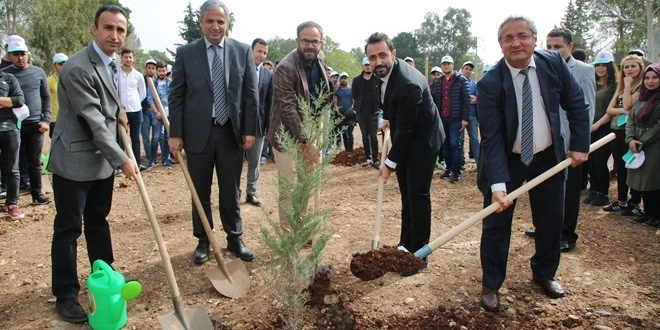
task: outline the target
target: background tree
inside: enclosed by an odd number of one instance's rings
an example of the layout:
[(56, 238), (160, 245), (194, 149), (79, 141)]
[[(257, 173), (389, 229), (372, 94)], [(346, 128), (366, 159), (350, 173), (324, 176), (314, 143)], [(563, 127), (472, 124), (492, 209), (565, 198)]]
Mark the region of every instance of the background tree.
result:
[(420, 51), (417, 38), (412, 33), (408, 32), (402, 32), (391, 39), (397, 52), (397, 57), (399, 58), (412, 57), (415, 61), (415, 62), (420, 64), (424, 63), (424, 54)]
[(193, 10), (190, 2), (189, 2), (184, 13), (185, 13), (183, 20), (179, 22), (182, 26), (180, 27), (179, 36), (187, 43), (191, 42), (202, 37), (203, 36), (201, 28), (199, 22), (199, 10)]
[(592, 36), (592, 31), (593, 23), (590, 3), (593, 1), (587, 0), (571, 0), (566, 8), (564, 17), (563, 17), (560, 25), (572, 31), (573, 42), (575, 47), (573, 48), (580, 48), (586, 51), (589, 57), (593, 56), (594, 40)]
[(465, 9), (458, 9), (449, 7), (442, 18), (436, 13), (430, 12), (426, 14), (421, 26), (415, 33), (415, 37), (417, 38), (420, 51), (424, 54), (429, 57), (429, 66), (439, 65), (442, 56), (449, 55), (453, 57), (455, 63), (462, 63), (470, 50), (476, 48), (476, 40), (469, 30), (471, 23), (471, 14)]
[(0, 0), (0, 32), (5, 35), (14, 35), (12, 34), (22, 35), (28, 30), (26, 20), (29, 12), (34, 3), (39, 1), (31, 0)]
[(350, 78), (349, 83), (351, 79), (362, 72), (361, 64), (361, 57), (358, 61), (353, 54), (337, 48), (329, 52), (325, 52), (325, 46), (324, 48), (326, 65), (332, 67), (336, 71), (340, 73), (344, 71), (348, 73)]
[(285, 39), (277, 36), (268, 41), (269, 48), (268, 59), (274, 63), (281, 60), (284, 56), (293, 50), (297, 48), (297, 45), (294, 39), (289, 38)]

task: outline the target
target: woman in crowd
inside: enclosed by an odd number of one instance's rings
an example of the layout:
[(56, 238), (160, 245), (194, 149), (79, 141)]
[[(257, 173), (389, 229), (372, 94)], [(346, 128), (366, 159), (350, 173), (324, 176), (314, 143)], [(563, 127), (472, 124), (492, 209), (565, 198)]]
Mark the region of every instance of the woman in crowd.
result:
[(648, 66), (643, 75), (643, 83), (640, 89), (639, 99), (634, 105), (627, 120), (626, 129), (626, 142), (630, 150), (636, 153), (642, 150), (645, 156), (644, 162), (637, 169), (628, 169), (627, 183), (630, 188), (641, 192), (644, 204), (644, 215), (634, 218), (634, 220), (656, 228), (660, 228), (660, 175), (658, 175), (658, 169), (660, 165), (660, 62)]
[[(612, 117), (606, 113), (608, 106), (614, 95), (617, 85), (616, 78), (618, 73), (614, 63), (614, 57), (612, 53), (608, 51), (601, 51), (597, 55), (593, 64), (595, 68), (595, 78), (597, 86), (594, 120), (591, 129), (591, 143), (595, 142), (611, 132), (610, 124)], [(611, 149), (606, 147), (597, 149), (589, 156), (590, 190), (588, 197), (582, 202), (596, 206), (604, 206), (610, 203), (608, 195), (610, 175), (607, 163), (611, 153)]]
[(644, 65), (643, 59), (636, 55), (628, 55), (622, 61), (620, 67), (621, 74), (619, 76), (616, 91), (607, 109), (606, 113), (613, 117), (610, 126), (616, 135), (616, 139), (611, 144), (611, 148), (614, 165), (617, 175), (617, 184), (618, 200), (604, 207), (604, 211), (615, 212), (620, 211), (622, 215), (635, 216), (643, 215), (639, 206), (641, 200), (641, 194), (633, 189), (630, 190), (631, 197), (628, 201), (628, 192), (629, 188), (626, 184), (627, 172), (622, 156), (628, 151), (628, 147), (625, 141), (625, 119), (633, 105), (639, 97), (639, 91), (642, 81), (642, 72)]

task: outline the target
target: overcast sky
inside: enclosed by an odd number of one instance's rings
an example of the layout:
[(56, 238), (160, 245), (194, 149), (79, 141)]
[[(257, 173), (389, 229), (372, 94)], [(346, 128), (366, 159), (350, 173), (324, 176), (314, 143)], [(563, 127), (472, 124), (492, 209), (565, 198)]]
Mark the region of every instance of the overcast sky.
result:
[[(487, 63), (491, 64), (502, 57), (497, 40), (497, 27), (507, 17), (514, 14), (529, 17), (536, 23), (539, 35), (539, 47), (547, 34), (555, 25), (559, 25), (569, 0), (540, 1), (536, 0), (481, 0), (461, 1), (453, 0), (439, 1), (421, 0), (387, 1), (342, 0), (326, 1), (281, 0), (277, 1), (245, 0), (228, 0), (224, 2), (237, 19), (231, 37), (248, 44), (255, 38), (260, 37), (267, 40), (276, 36), (284, 38), (295, 38), (295, 30), (298, 24), (307, 20), (317, 21), (324, 29), (324, 33), (340, 44), (340, 48), (347, 51), (355, 47), (363, 47), (365, 40), (371, 33), (379, 31), (384, 32), (392, 38), (400, 32), (412, 32), (419, 28), (426, 12), (436, 12), (442, 17), (448, 7), (464, 8), (472, 14), (471, 33), (478, 38), (478, 55)], [(131, 19), (144, 50), (157, 50), (164, 51), (166, 47), (174, 51), (176, 43), (183, 43), (178, 33), (188, 1), (182, 0), (120, 0), (121, 3), (132, 10)], [(190, 2), (196, 11), (204, 0), (191, 0)], [(448, 54), (456, 57), (460, 54)]]

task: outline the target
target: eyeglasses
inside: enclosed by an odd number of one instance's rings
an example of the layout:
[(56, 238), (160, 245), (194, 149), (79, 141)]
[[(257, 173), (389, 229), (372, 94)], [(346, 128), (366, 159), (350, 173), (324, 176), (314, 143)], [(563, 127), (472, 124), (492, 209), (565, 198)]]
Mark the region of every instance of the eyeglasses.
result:
[(522, 33), (516, 36), (508, 35), (501, 38), (501, 42), (505, 44), (508, 44), (514, 42), (515, 39), (517, 39), (522, 42), (525, 41), (526, 41), (533, 37), (533, 35), (532, 34)]
[(306, 39), (302, 38), (304, 39), (299, 39), (300, 43), (305, 46), (312, 45), (316, 47), (318, 47), (323, 42), (320, 40), (312, 40)]

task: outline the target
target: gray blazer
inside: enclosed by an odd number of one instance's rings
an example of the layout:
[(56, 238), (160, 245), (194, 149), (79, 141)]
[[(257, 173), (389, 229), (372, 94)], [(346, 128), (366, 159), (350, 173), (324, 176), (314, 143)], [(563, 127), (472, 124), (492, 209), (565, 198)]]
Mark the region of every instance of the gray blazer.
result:
[[(583, 92), (586, 103), (589, 105), (589, 116), (590, 120), (589, 123), (593, 123), (595, 107), (595, 96), (596, 92), (595, 71), (594, 66), (576, 60), (571, 56), (567, 62), (567, 63)], [(565, 148), (568, 152), (571, 133), (568, 128), (569, 124), (566, 112), (564, 111), (560, 111), (561, 127), (561, 133), (564, 137)], [(591, 129), (590, 125), (587, 132), (590, 136)]]
[[(169, 103), (171, 129), (170, 137), (183, 137), (185, 150), (197, 153), (205, 149), (211, 129), (211, 112), (213, 101), (213, 90), (204, 37), (177, 48), (176, 58), (172, 70), (173, 80), (170, 86)], [(249, 135), (254, 136), (257, 128), (258, 97), (256, 68), (249, 45), (244, 44), (225, 36), (224, 60), (227, 94), (227, 99), (230, 119), (238, 145), (243, 146), (242, 135)]]
[(117, 142), (117, 116), (120, 106), (119, 98), (102, 60), (95, 50), (92, 43), (69, 58), (60, 75), (58, 87), (59, 109), (58, 122), (54, 130), (51, 145), (49, 171), (70, 180), (81, 181), (88, 181), (106, 179), (112, 175), (114, 170), (127, 161), (128, 157)]

